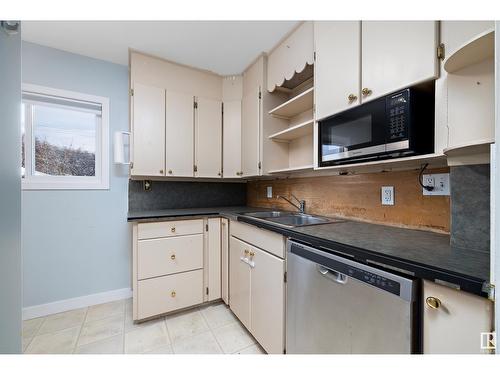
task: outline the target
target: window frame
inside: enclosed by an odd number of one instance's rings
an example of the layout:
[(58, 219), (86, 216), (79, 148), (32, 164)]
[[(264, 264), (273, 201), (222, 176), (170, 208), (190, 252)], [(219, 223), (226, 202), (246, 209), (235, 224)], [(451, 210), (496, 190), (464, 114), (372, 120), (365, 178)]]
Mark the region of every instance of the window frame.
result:
[(29, 92), (42, 95), (61, 97), (69, 100), (90, 102), (101, 105), (101, 117), (96, 127), (95, 176), (38, 176), (33, 174), (34, 152), (33, 131), (32, 116), (29, 112), (30, 106), (26, 106), (25, 111), (25, 145), (24, 149), (25, 167), (25, 175), (22, 179), (22, 190), (109, 190), (109, 184), (109, 98), (65, 90), (24, 83), (22, 85), (22, 92)]

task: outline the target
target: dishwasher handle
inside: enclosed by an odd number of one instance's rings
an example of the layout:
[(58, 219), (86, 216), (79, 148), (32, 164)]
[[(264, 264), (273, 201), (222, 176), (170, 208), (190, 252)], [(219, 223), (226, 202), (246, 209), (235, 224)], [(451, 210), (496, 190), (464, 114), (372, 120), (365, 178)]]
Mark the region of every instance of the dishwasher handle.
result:
[(321, 265), (317, 264), (317, 269), (320, 274), (326, 278), (337, 283), (342, 284), (346, 284), (348, 279), (347, 275), (341, 273), (325, 267)]

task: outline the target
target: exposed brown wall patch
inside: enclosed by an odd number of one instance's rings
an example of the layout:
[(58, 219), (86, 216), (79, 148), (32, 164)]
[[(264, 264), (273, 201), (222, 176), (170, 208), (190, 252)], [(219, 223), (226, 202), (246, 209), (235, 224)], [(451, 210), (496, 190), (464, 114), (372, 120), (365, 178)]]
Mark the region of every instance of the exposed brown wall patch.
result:
[[(450, 229), (450, 196), (422, 196), (422, 189), (418, 184), (418, 171), (400, 171), (353, 175), (279, 179), (270, 181), (252, 181), (247, 184), (247, 205), (256, 207), (275, 208), (290, 210), (295, 209), (282, 199), (276, 199), (276, 195), (283, 195), (287, 197), (294, 193), (299, 199), (306, 199), (306, 212), (326, 216), (336, 216), (389, 225), (449, 233)], [(381, 186), (394, 186), (395, 192), (395, 206), (381, 206)], [(266, 186), (273, 186), (273, 199), (267, 199), (266, 193)], [(449, 172), (449, 168), (439, 168), (431, 171), (437, 173)]]

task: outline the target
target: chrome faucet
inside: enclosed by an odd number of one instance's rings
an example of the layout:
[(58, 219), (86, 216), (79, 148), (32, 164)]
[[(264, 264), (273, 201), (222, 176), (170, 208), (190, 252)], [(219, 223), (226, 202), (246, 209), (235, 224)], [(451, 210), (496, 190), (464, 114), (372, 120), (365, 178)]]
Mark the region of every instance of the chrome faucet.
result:
[(305, 200), (299, 200), (295, 195), (291, 194), (290, 195), (299, 203), (297, 204), (296, 204), (287, 198), (283, 196), (279, 195), (277, 195), (277, 199), (283, 199), (293, 206), (297, 208), (298, 209), (300, 213), (304, 213), (305, 209)]

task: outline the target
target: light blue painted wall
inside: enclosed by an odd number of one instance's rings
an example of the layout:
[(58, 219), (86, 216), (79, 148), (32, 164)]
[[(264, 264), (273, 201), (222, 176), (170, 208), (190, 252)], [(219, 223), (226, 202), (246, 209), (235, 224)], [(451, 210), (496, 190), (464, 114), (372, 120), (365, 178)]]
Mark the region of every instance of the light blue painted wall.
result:
[(108, 97), (110, 101), (110, 190), (54, 191), (22, 191), (23, 265), (24, 294), (22, 306), (27, 307), (86, 295), (130, 287), (131, 259), (131, 232), (127, 223), (128, 191), (128, 178), (127, 169), (113, 164), (112, 142), (114, 130), (128, 130), (128, 68), (123, 66), (26, 42), (22, 42), (22, 82)]
[(0, 353), (21, 353), (21, 296), (22, 292), (21, 261), (21, 213), (20, 158), (21, 154), (20, 129), (21, 81), (21, 44), (20, 33), (9, 36), (0, 29), (0, 126), (1, 130), (0, 141), (0, 281)]

